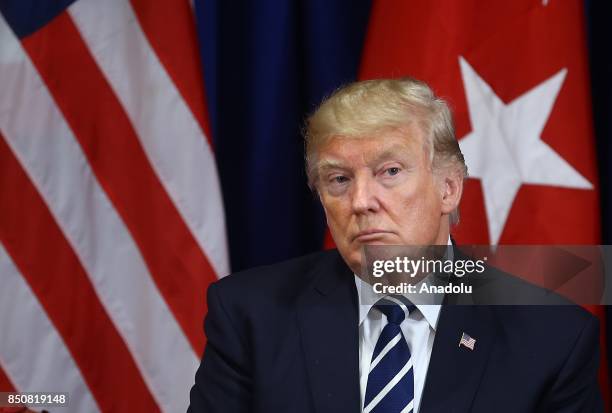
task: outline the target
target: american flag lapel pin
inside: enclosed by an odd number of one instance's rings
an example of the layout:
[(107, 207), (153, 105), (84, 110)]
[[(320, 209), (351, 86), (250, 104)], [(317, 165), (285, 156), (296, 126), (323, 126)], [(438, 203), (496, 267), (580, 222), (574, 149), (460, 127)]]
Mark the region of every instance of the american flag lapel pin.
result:
[(475, 346), (476, 340), (464, 332), (463, 331), (461, 338), (459, 342), (459, 347), (463, 345), (465, 347), (473, 351)]

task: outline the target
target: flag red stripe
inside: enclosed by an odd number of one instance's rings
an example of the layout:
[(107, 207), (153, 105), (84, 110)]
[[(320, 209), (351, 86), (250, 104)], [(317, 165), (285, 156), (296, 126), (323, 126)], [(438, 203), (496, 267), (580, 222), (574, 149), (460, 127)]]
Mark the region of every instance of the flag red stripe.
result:
[(13, 261), (32, 289), (51, 321), (57, 329), (82, 372), (84, 378), (102, 410), (110, 411), (121, 406), (129, 406), (137, 411), (159, 411), (140, 374), (130, 353), (99, 300), (82, 265), (58, 226), (45, 203), (0, 134), (0, 164), (2, 168), (0, 175), (0, 204), (2, 208), (0, 215), (0, 238)]
[(8, 377), (2, 368), (0, 366), (0, 392), (12, 392), (16, 391), (16, 390), (13, 384)]
[(173, 2), (142, 0), (130, 0), (145, 35), (171, 78), (202, 128), (208, 139), (209, 143), (213, 146), (207, 116), (205, 93), (200, 56), (198, 51), (197, 36), (193, 12), (188, 0), (184, 0)]
[[(148, 162), (146, 155), (124, 110), (87, 48), (69, 15), (63, 12), (48, 25), (23, 41), (24, 46), (48, 87), (53, 97), (76, 136), (97, 178), (125, 223), (141, 251), (156, 284), (197, 354), (201, 353), (204, 343), (201, 321), (205, 312), (204, 292), (205, 286), (216, 279), (214, 271)], [(59, 43), (52, 39), (63, 39)]]

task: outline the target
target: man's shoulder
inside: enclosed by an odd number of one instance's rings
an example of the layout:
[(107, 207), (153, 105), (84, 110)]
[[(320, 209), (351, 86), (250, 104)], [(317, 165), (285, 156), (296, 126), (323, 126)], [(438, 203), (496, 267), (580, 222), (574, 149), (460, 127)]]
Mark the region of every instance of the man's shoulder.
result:
[(521, 327), (528, 327), (548, 329), (554, 325), (562, 325), (566, 326), (565, 330), (570, 326), (583, 326), (586, 324), (597, 320), (597, 317), (582, 307), (574, 304), (569, 304), (565, 305), (516, 305), (512, 306), (496, 305), (489, 306), (495, 314), (508, 325), (514, 324)]
[(584, 308), (556, 292), (491, 266), (486, 266), (486, 277), (482, 280), (473, 282), (474, 288), (471, 298), (476, 306), (485, 307), (493, 317), (502, 337), (515, 348), (534, 349), (538, 348), (542, 354), (548, 346), (550, 355), (558, 351), (565, 351), (573, 346), (582, 334), (591, 334), (599, 329), (599, 319)]
[(297, 295), (310, 285), (319, 274), (336, 271), (339, 266), (343, 265), (342, 259), (337, 250), (327, 250), (313, 253), (273, 264), (260, 266), (233, 273), (217, 281), (211, 285), (220, 293), (228, 296), (241, 297), (247, 295), (252, 299), (264, 297), (268, 298), (277, 297), (291, 298)]
[(491, 310), (495, 315), (501, 335), (507, 342), (511, 343), (510, 347), (528, 349), (535, 354), (539, 354), (542, 358), (558, 356), (565, 357), (561, 354), (567, 354), (583, 336), (591, 336), (587, 340), (597, 339), (599, 328), (599, 322), (596, 316), (580, 306), (568, 304), (569, 305), (528, 305), (506, 306), (491, 306)]
[(311, 271), (316, 268), (321, 266), (332, 265), (340, 256), (337, 250), (320, 251), (271, 264), (258, 266), (233, 273), (219, 280), (216, 284), (225, 284), (229, 285), (245, 283), (263, 283), (291, 280), (300, 277), (308, 276)]
[(499, 284), (487, 293), (500, 296), (489, 300), (489, 303), (514, 303), (514, 305), (492, 305), (491, 308), (501, 322), (502, 328), (509, 335), (521, 336), (526, 339), (539, 337), (539, 343), (550, 343), (556, 340), (560, 345), (562, 341), (573, 342), (587, 328), (597, 328), (598, 320), (591, 312), (555, 292), (499, 270), (495, 269), (495, 280), (492, 284)]
[(474, 304), (490, 306), (494, 313), (505, 320), (515, 320), (518, 325), (542, 327), (559, 324), (570, 326), (583, 326), (587, 323), (598, 320), (595, 316), (584, 308), (563, 295), (552, 289), (543, 287), (527, 279), (506, 272), (498, 268), (486, 265), (485, 278), (481, 281), (474, 282), (472, 296)]

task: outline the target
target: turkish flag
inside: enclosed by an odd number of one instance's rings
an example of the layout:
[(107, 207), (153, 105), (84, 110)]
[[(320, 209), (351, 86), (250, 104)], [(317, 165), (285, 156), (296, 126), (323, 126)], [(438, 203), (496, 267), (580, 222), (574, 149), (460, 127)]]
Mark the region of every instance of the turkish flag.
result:
[(582, 2), (577, 0), (514, 0), (510, 2), (468, 1), (398, 1), (374, 2), (360, 73), (362, 79), (408, 75), (426, 81), (438, 95), (448, 100), (454, 112), (457, 133), (472, 179), (467, 180), (461, 207), (461, 222), (454, 235), (460, 243), (491, 244), (598, 244), (600, 239), (596, 160), (589, 93), (586, 41)]
[[(600, 244), (600, 218), (596, 161), (589, 90), (585, 21), (582, 0), (525, 0), (501, 1), (454, 0), (442, 1), (416, 0), (384, 0), (373, 4), (360, 73), (360, 79), (411, 76), (427, 82), (439, 96), (447, 100), (454, 112), (457, 136), (466, 159), (470, 176), (465, 184), (461, 207), (461, 221), (452, 233), (459, 244)], [(601, 380), (606, 398), (608, 381), (602, 358)], [(590, 308), (599, 315), (603, 315), (602, 308)]]

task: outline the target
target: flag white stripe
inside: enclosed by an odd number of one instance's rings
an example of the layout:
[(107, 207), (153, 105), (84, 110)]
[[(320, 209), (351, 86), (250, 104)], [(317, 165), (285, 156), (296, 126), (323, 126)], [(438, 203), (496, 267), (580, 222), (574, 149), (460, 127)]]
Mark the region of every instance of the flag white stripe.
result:
[(398, 333), (381, 351), (377, 357), (371, 362), (370, 368), (370, 372), (375, 368), (389, 351), (401, 340), (402, 336)]
[[(162, 409), (166, 411), (185, 411), (187, 407), (186, 389), (190, 388), (199, 361), (152, 279), (138, 248), (107, 196), (98, 183), (80, 147), (33, 65), (1, 15), (0, 17), (0, 41), (3, 47), (0, 59), (0, 128), (13, 152), (48, 206), (57, 223), (88, 273), (97, 294), (134, 358), (146, 384)], [(33, 364), (29, 363), (21, 367), (28, 370)]]
[(0, 242), (0, 313), (3, 317), (0, 338), (0, 364), (19, 391), (56, 392), (69, 392), (69, 406), (52, 411), (72, 412), (97, 412), (99, 409), (76, 364), (67, 350), (64, 342), (50, 321), (35, 295)]
[(394, 377), (370, 402), (366, 407), (362, 413), (369, 413), (393, 388), (410, 370), (412, 367), (412, 356), (397, 374)]
[(218, 276), (228, 275), (229, 269), (224, 214), (220, 188), (213, 153), (198, 123), (145, 37), (129, 1), (79, 0), (71, 5), (68, 10), (90, 51), (119, 99), (135, 130), (146, 154), (162, 185), (175, 205)]

